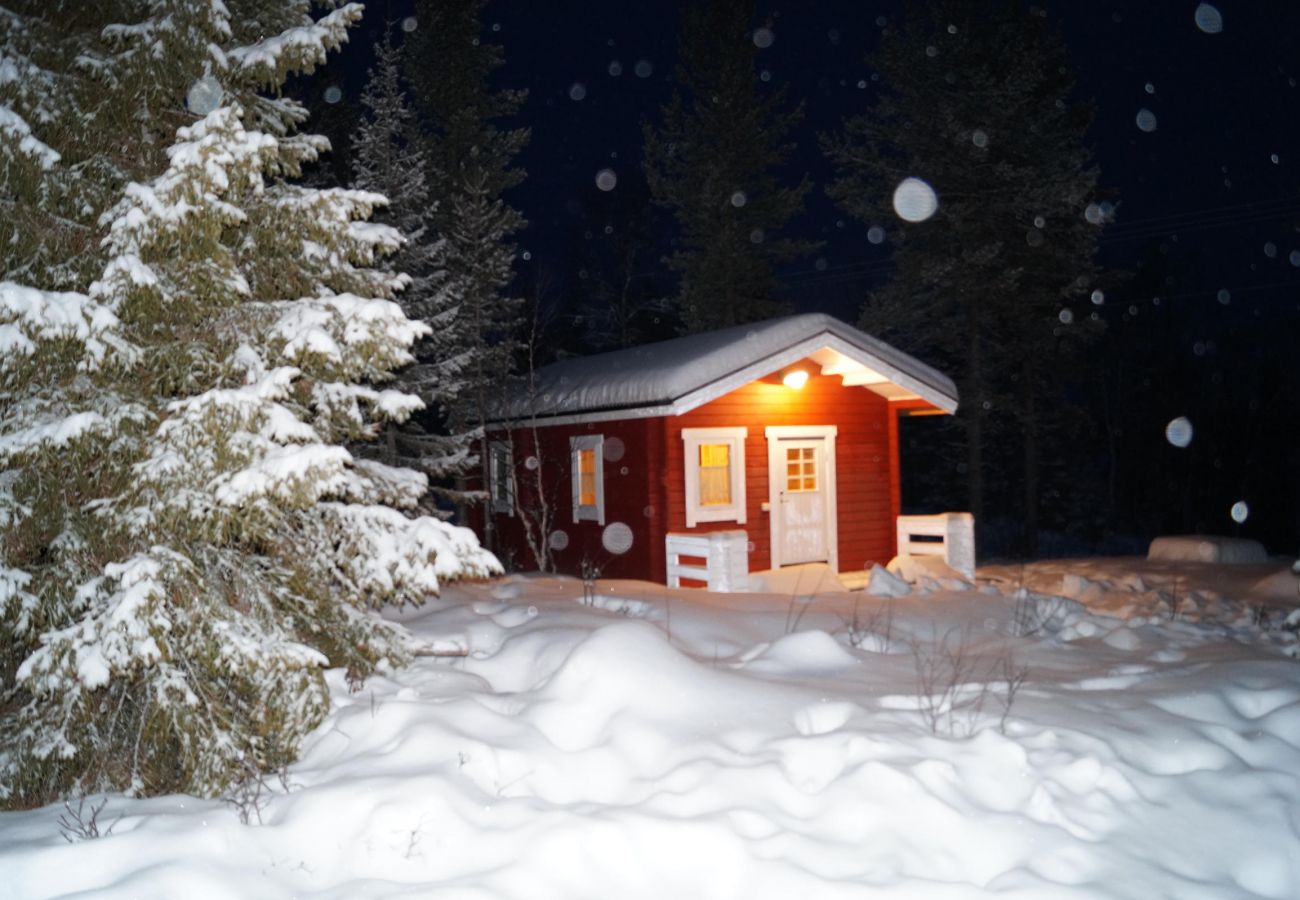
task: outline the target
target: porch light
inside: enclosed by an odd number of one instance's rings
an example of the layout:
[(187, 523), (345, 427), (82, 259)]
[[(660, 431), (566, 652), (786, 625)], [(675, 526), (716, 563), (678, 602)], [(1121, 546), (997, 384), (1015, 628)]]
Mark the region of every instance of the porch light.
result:
[(784, 373), (782, 377), (782, 383), (787, 387), (797, 390), (802, 388), (807, 382), (809, 378), (808, 372), (802, 369), (793, 369)]

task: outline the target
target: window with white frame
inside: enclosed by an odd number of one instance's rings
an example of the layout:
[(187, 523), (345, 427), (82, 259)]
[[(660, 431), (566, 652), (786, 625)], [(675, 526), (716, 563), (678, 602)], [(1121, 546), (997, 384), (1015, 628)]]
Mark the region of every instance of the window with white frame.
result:
[(721, 428), (683, 428), (682, 433), (685, 455), (686, 526), (691, 527), (700, 522), (733, 521), (743, 525), (746, 521), (744, 444), (748, 433), (745, 427)]
[(514, 507), (513, 455), (511, 446), (506, 442), (494, 441), (489, 446), (489, 486), (492, 511), (513, 516)]
[(594, 521), (601, 525), (605, 524), (605, 514), (603, 472), (603, 435), (582, 435), (571, 437), (571, 461), (573, 521)]

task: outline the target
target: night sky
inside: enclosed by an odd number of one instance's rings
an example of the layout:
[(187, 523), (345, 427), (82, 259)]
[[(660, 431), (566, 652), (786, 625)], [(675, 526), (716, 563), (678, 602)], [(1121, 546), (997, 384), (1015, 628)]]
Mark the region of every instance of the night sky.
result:
[[(1300, 337), (1300, 86), (1300, 3), (1266, 0), (1215, 3), (1222, 30), (1207, 34), (1196, 1), (1105, 2), (1048, 2), (1045, 8), (1069, 46), (1080, 97), (1096, 104), (1091, 138), (1103, 188), (1118, 206), (1114, 222), (1103, 231), (1101, 263), (1112, 272), (1137, 273), (1107, 288), (1107, 341), (1123, 340), (1127, 328), (1139, 353), (1152, 328), (1164, 329), (1163, 348), (1138, 377), (1153, 397), (1151, 458), (1158, 469), (1170, 448), (1162, 444), (1165, 422), (1181, 414), (1193, 420), (1204, 465), (1181, 476), (1186, 482), (1223, 480), (1212, 506), (1224, 513), (1187, 512), (1166, 527), (1259, 535), (1276, 552), (1294, 552), (1300, 539), (1300, 483), (1293, 446)], [(530, 221), (518, 238), (520, 288), (561, 309), (581, 294), (589, 244), (620, 225), (617, 192), (639, 204), (641, 124), (658, 121), (658, 109), (671, 93), (680, 3), (490, 2), (484, 20), (485, 38), (505, 47), (499, 85), (531, 92), (517, 123), (532, 128), (532, 140), (519, 161), (529, 176), (508, 198)], [(870, 104), (874, 85), (866, 58), (878, 44), (881, 25), (897, 16), (900, 4), (836, 1), (786, 5), (761, 4), (756, 24), (769, 28), (774, 40), (758, 54), (760, 73), (806, 110), (789, 170), (791, 181), (807, 171), (815, 183), (805, 214), (790, 225), (789, 234), (825, 242), (820, 252), (781, 271), (788, 298), (798, 311), (826, 311), (853, 322), (866, 294), (891, 275), (889, 244), (868, 241), (867, 226), (839, 212), (822, 191), (834, 173), (817, 146), (817, 137)], [(348, 49), (318, 77), (342, 85), (345, 105), (359, 92), (374, 30), (385, 17), (399, 23), (410, 11), (409, 3), (370, 3), (367, 23)], [(1227, 517), (1230, 496), (1250, 500), (1260, 514), (1240, 528)], [(674, 289), (664, 266), (650, 259), (643, 276), (665, 295)], [(620, 183), (605, 195), (595, 185), (600, 170), (612, 169)], [(671, 224), (663, 218), (665, 253)]]

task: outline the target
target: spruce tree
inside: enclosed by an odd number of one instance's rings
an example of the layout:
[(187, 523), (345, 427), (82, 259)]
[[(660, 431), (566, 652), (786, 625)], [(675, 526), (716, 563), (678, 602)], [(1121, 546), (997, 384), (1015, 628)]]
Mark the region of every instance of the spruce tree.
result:
[[(863, 307), (862, 328), (921, 354), (954, 373), (961, 392), (970, 510), (984, 520), (993, 450), (1018, 441), (1021, 459), (997, 461), (1023, 487), (1021, 515), (1026, 549), (1032, 550), (1043, 488), (1041, 476), (1042, 442), (1051, 438), (1072, 350), (1090, 330), (1097, 244), (1103, 214), (1096, 200), (1098, 174), (1084, 136), (1092, 114), (1071, 95), (1074, 87), (1063, 42), (1041, 15), (1012, 0), (908, 2), (901, 27), (888, 27), (871, 64), (881, 77), (882, 92), (865, 113), (847, 119), (841, 132), (822, 139), (839, 175), (828, 191), (846, 211), (865, 222), (893, 221), (892, 194), (906, 175), (923, 179), (938, 195), (938, 209), (931, 218), (892, 229), (896, 276)], [(1016, 516), (1005, 498), (998, 498), (999, 513)]]
[[(430, 190), (439, 203), (430, 216), (437, 236), (447, 241), (447, 276), (458, 293), (457, 311), (445, 334), (456, 349), (449, 356), (461, 362), (459, 392), (449, 412), (449, 426), (454, 433), (482, 432), (502, 380), (509, 375), (523, 321), (521, 299), (510, 294), (515, 247), (510, 238), (526, 224), (522, 216), (503, 200), (504, 193), (521, 182), (525, 174), (513, 162), (528, 140), (529, 130), (502, 128), (500, 122), (514, 115), (526, 99), (526, 92), (492, 88), (491, 76), (503, 63), (502, 47), (483, 41), (481, 17), (484, 0), (416, 0), (417, 30), (408, 38), (407, 75), (425, 139)], [(488, 482), (486, 453), (479, 453), (478, 468), (483, 485)], [(491, 547), (491, 530), (484, 535)]]
[[(634, 172), (618, 180), (617, 191), (601, 191), (593, 184), (583, 200), (584, 219), (597, 225), (586, 236), (580, 261), (582, 266), (572, 305), (576, 313), (568, 319), (581, 327), (569, 329), (568, 341), (577, 343), (578, 351), (594, 352), (627, 348), (669, 338), (680, 331), (680, 324), (658, 278), (651, 278), (657, 245), (654, 210), (645, 181)], [(563, 336), (557, 335), (553, 347), (564, 347)]]
[(377, 213), (375, 220), (395, 227), (405, 242), (387, 264), (410, 279), (398, 298), (408, 318), (429, 325), (429, 334), (415, 346), (416, 364), (401, 371), (395, 385), (421, 397), (431, 409), (426, 419), (435, 430), (431, 432), (417, 417), (400, 426), (391, 422), (378, 446), (381, 461), (421, 469), (435, 480), (435, 490), (446, 493), (439, 483), (463, 472), (473, 452), (472, 433), (445, 434), (440, 414), (455, 406), (462, 392), (463, 349), (456, 340), (455, 323), (460, 312), (461, 290), (448, 271), (449, 240), (436, 235), (432, 221), (438, 206), (428, 187), (428, 152), (421, 147), (421, 135), (402, 84), (399, 49), (393, 44), (390, 27), (375, 48), (375, 62), (360, 100), (366, 114), (351, 140), (353, 187), (385, 195), (389, 204)]
[[(136, 141), (140, 160), (161, 158), (160, 175), (126, 182), (118, 202), (96, 219), (98, 275), (87, 283), (52, 256), (55, 240), (27, 258), (31, 284), (0, 282), (0, 800), (21, 807), (75, 791), (219, 793), (229, 783), (282, 766), (329, 708), (322, 668), (343, 665), (362, 677), (382, 658), (400, 662), (413, 650), (404, 632), (372, 615), (368, 607), (421, 601), (448, 579), (488, 574), (499, 567), (466, 530), (407, 513), (427, 490), (424, 475), (356, 458), (345, 447), (418, 410), (419, 399), (383, 386), (428, 327), (408, 319), (392, 298), (407, 280), (374, 264), (402, 242), (394, 228), (365, 221), (384, 198), (370, 191), (306, 189), (291, 181), (326, 145), (292, 129), (306, 111), (277, 91), (290, 73), (309, 70), (342, 42), (361, 8), (344, 5), (313, 21), (307, 1), (205, 3), (160, 1), (114, 7), (135, 17), (86, 34), (71, 59), (60, 42), (33, 51), (53, 75), (75, 85), (83, 105), (53, 119), (9, 106), (9, 126), (29, 131), (42, 183), (83, 185), (85, 197), (104, 192), (92, 174), (123, 178)], [(190, 121), (153, 154), (153, 103)], [(136, 125), (115, 136), (125, 150), (91, 131), (124, 108)], [(66, 279), (75, 289), (55, 292), (40, 283)], [(68, 160), (107, 162), (64, 172)]]
[(684, 14), (679, 45), (675, 92), (662, 111), (660, 125), (643, 127), (646, 175), (654, 201), (671, 212), (678, 227), (677, 246), (668, 263), (680, 278), (676, 301), (687, 331), (695, 332), (764, 319), (789, 311), (787, 305), (776, 298), (778, 283), (774, 267), (811, 251), (815, 245), (781, 236), (782, 229), (800, 210), (811, 184), (806, 175), (798, 185), (784, 185), (776, 173), (793, 149), (788, 136), (802, 116), (802, 108), (787, 109), (785, 89), (760, 90), (755, 66), (757, 49), (750, 32), (754, 17), (754, 0), (701, 0)]

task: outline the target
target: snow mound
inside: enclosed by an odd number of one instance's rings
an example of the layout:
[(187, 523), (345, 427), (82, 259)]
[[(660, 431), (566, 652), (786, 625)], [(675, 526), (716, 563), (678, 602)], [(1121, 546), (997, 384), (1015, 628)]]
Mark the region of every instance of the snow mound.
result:
[(848, 702), (823, 700), (818, 703), (800, 708), (795, 712), (794, 723), (799, 734), (806, 736), (813, 736), (827, 734), (838, 730), (844, 726), (858, 709), (855, 704)]
[(756, 671), (777, 671), (815, 673), (857, 667), (860, 662), (834, 638), (828, 632), (815, 630), (799, 632), (781, 637), (767, 646), (751, 661), (747, 664), (747, 668)]
[(606, 595), (597, 593), (584, 597), (579, 601), (584, 605), (625, 616), (638, 618), (646, 616), (652, 608), (651, 604), (639, 599), (626, 598), (615, 595)]
[(1240, 564), (1261, 563), (1267, 561), (1267, 555), (1262, 545), (1257, 541), (1243, 538), (1204, 536), (1162, 536), (1154, 539), (1150, 545), (1147, 559), (1152, 560), (1178, 562), (1192, 562), (1226, 564)]
[(770, 593), (792, 596), (802, 596), (826, 593), (843, 593), (849, 590), (825, 562), (784, 567), (780, 569), (751, 572), (749, 576), (749, 592)]
[[(125, 815), (110, 836), (68, 844), (58, 831), (59, 806), (0, 815), (0, 869), (15, 896), (245, 896), (374, 898), (428, 896), (490, 900), (585, 900), (652, 897), (851, 900), (880, 896), (1049, 900), (1299, 896), (1300, 690), (1294, 663), (1256, 635), (1166, 616), (1125, 622), (1092, 613), (1076, 600), (1024, 590), (1014, 598), (967, 591), (950, 603), (914, 596), (880, 600), (902, 653), (867, 657), (834, 640), (858, 595), (818, 598), (791, 628), (788, 598), (676, 591), (629, 582), (597, 585), (630, 600), (656, 598), (663, 615), (630, 621), (580, 603), (581, 583), (537, 577), (498, 598), (493, 585), (465, 585), (401, 620), (421, 643), (467, 634), (476, 652), (458, 660), (418, 659), (404, 670), (382, 669), (357, 690), (338, 668), (327, 673), (333, 709), (288, 772), (288, 792), (274, 783), (258, 827), (244, 826), (226, 805), (185, 796), (138, 800), (112, 795), (100, 823)], [(1006, 628), (1013, 609), (1042, 620), (1034, 632)]]

